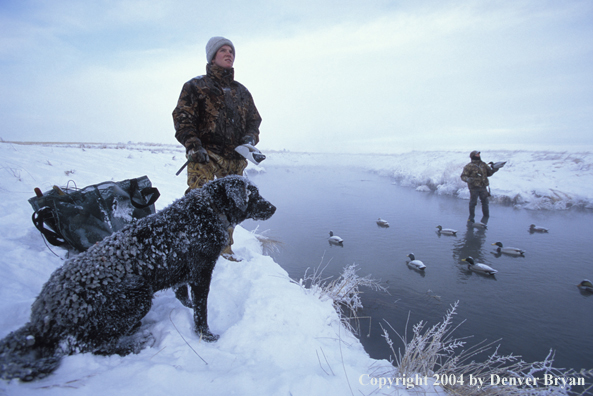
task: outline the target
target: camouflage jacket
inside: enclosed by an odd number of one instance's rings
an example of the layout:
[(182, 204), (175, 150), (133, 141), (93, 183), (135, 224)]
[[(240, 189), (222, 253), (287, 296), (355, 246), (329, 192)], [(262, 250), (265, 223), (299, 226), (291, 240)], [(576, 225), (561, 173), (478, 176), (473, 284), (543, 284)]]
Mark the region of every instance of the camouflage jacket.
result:
[(468, 188), (478, 188), (487, 187), (489, 183), (488, 177), (493, 175), (494, 171), (484, 162), (478, 159), (479, 160), (473, 160), (465, 166), (461, 175), (461, 179), (468, 184)]
[(256, 144), (259, 140), (259, 127), (261, 119), (251, 95), (245, 86), (234, 80), (234, 69), (225, 69), (208, 63), (206, 75), (196, 77), (184, 84), (176, 107), (173, 112), (173, 117), (177, 140), (188, 149), (203, 147), (227, 159), (237, 159), (244, 158), (234, 151), (235, 147), (244, 143), (246, 138), (250, 137)]

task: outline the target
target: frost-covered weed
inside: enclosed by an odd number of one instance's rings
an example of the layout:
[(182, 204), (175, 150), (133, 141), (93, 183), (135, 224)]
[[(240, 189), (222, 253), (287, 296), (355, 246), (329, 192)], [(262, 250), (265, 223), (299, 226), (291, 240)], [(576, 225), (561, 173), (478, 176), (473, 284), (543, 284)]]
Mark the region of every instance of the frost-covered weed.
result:
[(309, 267), (305, 273), (304, 277), (299, 281), (299, 285), (310, 290), (321, 299), (331, 299), (334, 307), (341, 319), (343, 324), (354, 334), (358, 334), (360, 332), (351, 325), (353, 319), (359, 328), (356, 312), (363, 307), (360, 295), (362, 293), (359, 289), (361, 286), (368, 287), (376, 291), (388, 292), (386, 288), (380, 285), (379, 281), (372, 279), (370, 274), (364, 277), (360, 277), (357, 273), (358, 269), (356, 264), (351, 264), (343, 269), (343, 271), (339, 277), (335, 279), (327, 278), (322, 278), (323, 271), (327, 266), (322, 269), (319, 267), (309, 274)]
[[(452, 324), (458, 301), (449, 309), (441, 322), (425, 330), (426, 323), (421, 321), (412, 327), (413, 335), (411, 341), (407, 340), (407, 322), (404, 336), (400, 335), (390, 324), (386, 322), (404, 344), (404, 352), (396, 350), (387, 330), (382, 325), (383, 335), (395, 359), (395, 366), (391, 372), (378, 374), (382, 376), (392, 376), (396, 378), (405, 375), (409, 377), (416, 374), (434, 378), (455, 378), (454, 383), (441, 384), (448, 394), (467, 396), (471, 395), (498, 396), (531, 395), (535, 396), (550, 395), (586, 395), (593, 387), (589, 382), (574, 391), (570, 380), (583, 381), (593, 378), (593, 369), (578, 371), (553, 367), (554, 354), (551, 350), (544, 361), (529, 363), (522, 361), (519, 356), (509, 355), (502, 356), (498, 354), (498, 346), (493, 345), (499, 340), (489, 343), (482, 342), (456, 353), (459, 349), (466, 346), (466, 340), (454, 338), (452, 334), (463, 322), (452, 328)], [(495, 350), (482, 362), (477, 362), (473, 359), (493, 348)], [(494, 382), (493, 378), (503, 378), (507, 381), (504, 385)], [(480, 386), (469, 382), (470, 377), (482, 381)], [(558, 379), (558, 383), (546, 383), (545, 378)], [(566, 384), (562, 379), (567, 380)]]
[(252, 231), (252, 233), (260, 243), (262, 247), (262, 254), (269, 256), (275, 252), (279, 252), (280, 248), (283, 243), (277, 238), (266, 235), (269, 230), (266, 230), (260, 233), (257, 233), (258, 229), (256, 226), (256, 229)]

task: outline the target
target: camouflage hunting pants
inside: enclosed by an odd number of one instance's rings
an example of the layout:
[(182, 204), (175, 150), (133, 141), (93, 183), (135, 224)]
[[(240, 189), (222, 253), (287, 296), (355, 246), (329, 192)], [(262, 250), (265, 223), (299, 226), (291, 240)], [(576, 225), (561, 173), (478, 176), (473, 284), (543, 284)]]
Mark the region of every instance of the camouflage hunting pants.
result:
[(186, 193), (193, 189), (200, 188), (205, 184), (210, 181), (230, 175), (238, 175), (242, 176), (244, 170), (247, 166), (247, 159), (226, 159), (208, 150), (208, 154), (210, 159), (208, 163), (202, 163), (190, 162), (188, 165), (188, 176), (187, 183), (189, 187), (186, 191)]
[(488, 200), (489, 194), (487, 187), (480, 187), (478, 188), (469, 188), (470, 193), (469, 212), (469, 220), (474, 221), (475, 215), (475, 209), (479, 198), (481, 203), (483, 216), (488, 219), (489, 215), (489, 204)]
[[(208, 163), (202, 163), (190, 162), (188, 165), (188, 177), (187, 182), (189, 186), (185, 193), (187, 193), (193, 189), (200, 188), (210, 181), (230, 175), (238, 175), (242, 176), (244, 170), (248, 164), (246, 159), (226, 159), (208, 150), (208, 154), (210, 159)], [(234, 227), (229, 227), (227, 231), (229, 236), (228, 244), (223, 250), (222, 255), (233, 260), (234, 254), (231, 247), (234, 242), (233, 237)]]

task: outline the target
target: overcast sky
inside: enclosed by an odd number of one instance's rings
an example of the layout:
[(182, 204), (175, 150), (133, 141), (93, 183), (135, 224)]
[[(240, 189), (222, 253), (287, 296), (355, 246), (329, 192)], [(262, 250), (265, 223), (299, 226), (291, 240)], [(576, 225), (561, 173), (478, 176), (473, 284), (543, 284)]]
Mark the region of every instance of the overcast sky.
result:
[(496, 1), (348, 0), (153, 1), (1, 0), (0, 5), (0, 139), (7, 141), (126, 142), (176, 143), (171, 115), (184, 82), (206, 71), (205, 43), (212, 36), (222, 35), (233, 41), (236, 47), (235, 78), (250, 90), (262, 117), (260, 148), (297, 151), (362, 152), (382, 153), (431, 149), (523, 149), (546, 147), (561, 149), (581, 146), (593, 149), (593, 0), (500, 0)]

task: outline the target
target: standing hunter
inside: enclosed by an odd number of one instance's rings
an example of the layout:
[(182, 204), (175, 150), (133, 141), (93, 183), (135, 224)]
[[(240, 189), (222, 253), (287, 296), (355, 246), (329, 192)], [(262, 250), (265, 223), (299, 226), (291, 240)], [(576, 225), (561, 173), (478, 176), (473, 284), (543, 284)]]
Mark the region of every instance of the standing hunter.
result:
[[(253, 99), (246, 87), (234, 80), (234, 71), (235, 47), (231, 41), (223, 37), (211, 37), (206, 46), (207, 57), (206, 74), (192, 79), (184, 84), (177, 105), (172, 114), (176, 132), (175, 137), (185, 148), (188, 161), (187, 193), (192, 189), (200, 188), (209, 181), (229, 175), (242, 175), (248, 161), (235, 151), (236, 147), (243, 144), (257, 145), (259, 138), (259, 127), (261, 120)], [(229, 227), (229, 244), (222, 252), (223, 257), (237, 261), (231, 248), (232, 242), (233, 228)]]
[(499, 168), (492, 168), (487, 164), (481, 160), (480, 153), (479, 151), (471, 151), (470, 156), (471, 162), (465, 166), (461, 175), (461, 179), (468, 184), (469, 192), (470, 190), (469, 215), (468, 222), (473, 223), (475, 218), (475, 209), (479, 197), (481, 202), (483, 217), (481, 222), (486, 223), (489, 217), (489, 205), (488, 198), (490, 194), (488, 187), (489, 183), (488, 177), (492, 176)]

